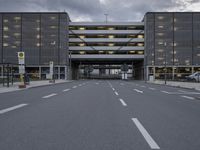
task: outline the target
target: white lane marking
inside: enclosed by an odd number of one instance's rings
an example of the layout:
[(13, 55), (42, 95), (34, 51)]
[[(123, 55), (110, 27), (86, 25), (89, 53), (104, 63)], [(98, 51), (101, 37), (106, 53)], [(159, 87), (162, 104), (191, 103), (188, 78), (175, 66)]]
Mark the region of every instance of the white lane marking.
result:
[(71, 89), (64, 89), (63, 92), (66, 92), (70, 90)]
[(146, 88), (146, 86), (142, 86), (140, 87)]
[(178, 90), (179, 92), (183, 92), (184, 93), (188, 91)]
[(160, 149), (160, 148), (156, 142), (154, 140), (143, 126), (139, 121), (137, 118), (132, 118), (132, 120), (135, 124), (138, 129), (141, 133), (145, 139), (147, 143), (148, 143), (152, 150), (153, 149)]
[(124, 101), (124, 100), (120, 98), (121, 99), (119, 99), (123, 106), (127, 106), (127, 105)]
[(119, 95), (118, 92), (115, 91), (115, 94), (118, 96)]
[(194, 100), (194, 97), (184, 96), (180, 96), (187, 99)]
[(165, 91), (160, 91), (167, 94), (169, 94), (169, 92)]
[(95, 83), (98, 85), (100, 83)]
[(54, 93), (52, 93), (52, 94), (45, 96), (41, 97), (44, 98), (49, 98), (58, 94)]
[(10, 111), (23, 107), (29, 104), (21, 104), (8, 108), (1, 110), (0, 109), (0, 114), (3, 114)]
[(77, 88), (77, 86), (73, 86), (72, 88)]
[(149, 87), (150, 90), (155, 90), (155, 88), (153, 88)]
[(79, 84), (79, 86), (82, 86), (82, 84)]
[(137, 89), (135, 89), (133, 90), (139, 93), (143, 93), (144, 92)]
[(114, 90), (116, 89), (112, 88), (113, 91), (116, 91)]

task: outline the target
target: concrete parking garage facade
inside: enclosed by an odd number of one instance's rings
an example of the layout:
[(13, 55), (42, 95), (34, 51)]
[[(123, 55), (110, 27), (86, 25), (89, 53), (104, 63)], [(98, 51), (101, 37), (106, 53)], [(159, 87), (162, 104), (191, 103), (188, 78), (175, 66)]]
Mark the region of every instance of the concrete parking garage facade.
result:
[[(68, 79), (71, 75), (74, 79), (84, 78), (84, 69), (88, 66), (92, 66), (93, 70), (92, 74), (97, 77), (106, 76), (120, 77), (121, 69), (122, 64), (127, 64), (129, 68), (128, 74), (131, 79), (149, 79), (149, 76), (153, 76), (156, 79), (163, 79), (166, 73), (168, 79), (180, 79), (187, 75), (200, 70), (200, 12), (182, 12), (178, 13), (170, 12), (150, 12), (146, 13), (142, 21), (134, 22), (71, 22), (67, 13), (63, 12), (19, 13), (0, 13), (0, 50), (1, 76), (3, 68), (1, 64), (17, 64), (17, 52), (21, 51), (25, 52), (26, 71), (29, 76), (35, 77), (41, 79), (46, 79), (46, 76), (49, 72), (49, 62), (53, 61), (55, 65), (55, 77)], [(13, 73), (18, 74), (18, 70), (16, 66)]]

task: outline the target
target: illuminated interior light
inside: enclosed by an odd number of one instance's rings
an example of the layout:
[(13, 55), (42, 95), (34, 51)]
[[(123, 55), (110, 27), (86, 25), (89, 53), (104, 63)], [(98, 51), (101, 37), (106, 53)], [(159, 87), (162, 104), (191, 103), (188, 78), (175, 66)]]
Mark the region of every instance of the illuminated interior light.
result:
[(144, 54), (144, 51), (138, 51), (138, 54)]
[(114, 43), (109, 43), (108, 46), (114, 46)]
[(82, 55), (83, 54), (85, 54), (85, 51), (80, 51), (79, 53)]
[(4, 31), (8, 31), (9, 30), (7, 26), (4, 26), (3, 29)]
[(138, 35), (137, 38), (144, 38), (144, 35)]
[(129, 53), (133, 53), (132, 54), (136, 52), (134, 51), (129, 51)]
[(85, 43), (80, 43), (79, 46), (85, 46)]
[(3, 43), (3, 46), (6, 47), (8, 46), (8, 43)]
[(3, 22), (6, 23), (8, 22), (8, 19), (4, 19)]
[(108, 38), (114, 38), (114, 35), (109, 35)]
[(79, 30), (85, 30), (85, 27), (80, 27)]
[(86, 37), (84, 35), (80, 35), (79, 38), (84, 39)]
[(144, 46), (144, 44), (142, 43), (137, 43), (137, 46)]
[(113, 54), (115, 52), (111, 51), (108, 51), (108, 54)]

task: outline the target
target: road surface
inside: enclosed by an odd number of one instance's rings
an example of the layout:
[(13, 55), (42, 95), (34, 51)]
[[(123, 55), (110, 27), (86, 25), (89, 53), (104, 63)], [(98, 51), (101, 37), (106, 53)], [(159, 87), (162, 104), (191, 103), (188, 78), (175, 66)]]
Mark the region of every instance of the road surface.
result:
[(177, 88), (161, 85), (150, 84), (139, 81), (103, 80), (79, 80), (79, 81), (29, 89), (25, 90), (0, 94), (0, 150), (149, 150), (153, 149), (170, 150), (200, 150), (200, 92), (192, 90)]

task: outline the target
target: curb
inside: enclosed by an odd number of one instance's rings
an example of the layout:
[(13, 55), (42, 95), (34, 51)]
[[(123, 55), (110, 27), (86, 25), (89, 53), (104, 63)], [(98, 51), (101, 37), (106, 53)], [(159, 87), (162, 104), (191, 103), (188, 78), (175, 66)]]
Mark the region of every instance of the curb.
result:
[(25, 88), (26, 89), (36, 88), (39, 87), (52, 86), (58, 84), (70, 83), (74, 81), (65, 81), (67, 82), (54, 83), (47, 84), (43, 85), (34, 86)]

